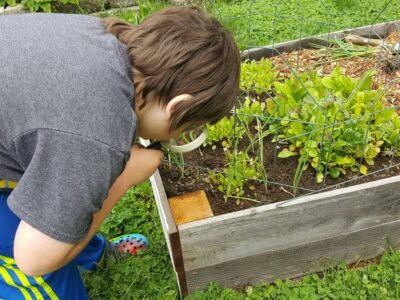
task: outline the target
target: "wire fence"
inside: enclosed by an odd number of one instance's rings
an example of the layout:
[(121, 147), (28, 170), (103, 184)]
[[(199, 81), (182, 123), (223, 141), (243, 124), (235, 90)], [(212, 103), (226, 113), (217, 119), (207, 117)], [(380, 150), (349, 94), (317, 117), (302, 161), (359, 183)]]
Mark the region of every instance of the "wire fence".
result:
[[(399, 3), (392, 1), (361, 2), (351, 1), (252, 1), (207, 2), (206, 8), (233, 32), (242, 51), (241, 89), (235, 109), (217, 124), (208, 126), (209, 136), (203, 147), (191, 153), (181, 155), (170, 153), (162, 168), (162, 173), (175, 172), (169, 182), (165, 182), (168, 193), (205, 189), (216, 197), (239, 204), (246, 202), (268, 203), (400, 174), (400, 59), (398, 48), (400, 38)], [(172, 189), (176, 184), (178, 179), (180, 188)]]

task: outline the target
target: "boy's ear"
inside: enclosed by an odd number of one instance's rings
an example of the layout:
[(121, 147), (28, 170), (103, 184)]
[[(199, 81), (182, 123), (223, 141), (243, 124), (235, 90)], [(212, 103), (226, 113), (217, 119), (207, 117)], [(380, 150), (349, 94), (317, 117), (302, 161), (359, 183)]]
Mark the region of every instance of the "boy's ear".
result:
[(189, 94), (182, 94), (177, 96), (176, 96), (170, 100), (166, 106), (165, 110), (167, 118), (170, 119), (176, 105), (179, 103), (183, 101), (189, 100), (193, 97)]

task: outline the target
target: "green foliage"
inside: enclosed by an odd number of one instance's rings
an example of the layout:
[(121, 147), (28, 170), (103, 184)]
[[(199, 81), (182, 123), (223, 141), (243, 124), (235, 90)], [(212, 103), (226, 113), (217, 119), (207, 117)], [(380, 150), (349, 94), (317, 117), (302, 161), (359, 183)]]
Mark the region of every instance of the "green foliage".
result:
[(18, 3), (17, 2), (16, 0), (0, 0), (0, 7), (4, 7), (6, 4), (10, 6), (14, 6)]
[(273, 68), (270, 60), (263, 58), (259, 61), (247, 61), (241, 64), (240, 85), (240, 89), (244, 91), (252, 89), (258, 94), (262, 94), (270, 91), (273, 84), (277, 77), (278, 73), (275, 68)]
[[(52, 4), (55, 3), (55, 0), (22, 0), (21, 3), (23, 4), (24, 8), (30, 10), (28, 11), (35, 12), (40, 11), (48, 13), (52, 11)], [(78, 6), (79, 6), (79, 0), (62, 0), (60, 1), (64, 4), (72, 4)]]
[(343, 263), (325, 272), (322, 277), (315, 274), (304, 277), (300, 282), (276, 280), (273, 284), (261, 284), (247, 287), (245, 292), (240, 292), (229, 289), (224, 289), (217, 284), (213, 283), (209, 285), (206, 291), (202, 291), (196, 292), (185, 298), (185, 300), (273, 300), (300, 300), (305, 299), (309, 300), (330, 299), (352, 299), (356, 300), (365, 299), (374, 299), (391, 300), (400, 299), (400, 252), (397, 251), (393, 253), (385, 253), (382, 258), (380, 264), (371, 264), (364, 268), (350, 269)]
[(138, 3), (139, 7), (136, 15), (135, 22), (134, 24), (138, 25), (139, 24), (143, 21), (145, 17), (167, 6), (167, 3), (163, 1), (156, 1), (142, 0), (138, 0)]
[(131, 10), (122, 9), (114, 11), (111, 15), (105, 12), (98, 14), (102, 17), (115, 16), (124, 20), (132, 24), (137, 25), (141, 23), (144, 19), (146, 17), (151, 14), (168, 6), (168, 1), (152, 0), (137, 0), (138, 5), (138, 9), (134, 10), (130, 9)]
[(94, 272), (87, 272), (83, 274), (84, 280), (90, 299), (122, 299), (126, 300), (147, 299), (177, 299), (178, 291), (173, 270), (171, 264), (156, 207), (149, 182), (147, 182), (137, 187), (132, 188), (127, 192), (101, 226), (100, 230), (108, 239), (126, 233), (140, 233), (145, 235), (150, 243), (149, 249), (136, 257), (128, 257), (119, 263), (107, 262), (107, 267), (98, 269)]
[(264, 114), (265, 107), (265, 103), (263, 103), (257, 100), (258, 99), (253, 99), (248, 96), (246, 96), (243, 103), (240, 106), (236, 111), (236, 115), (237, 115), (241, 123), (245, 125), (245, 126), (249, 126), (256, 118), (263, 118)]
[[(228, 149), (232, 145), (234, 137), (240, 139), (245, 132), (249, 135), (249, 126), (256, 116), (263, 116), (264, 112), (265, 104), (258, 101), (247, 96), (244, 101), (236, 111), (240, 124), (235, 123), (235, 118), (231, 116), (225, 117), (214, 125), (208, 125), (208, 137), (203, 146), (211, 145), (214, 149), (216, 147), (216, 143), (222, 142), (224, 148)], [(273, 83), (277, 77), (277, 73), (268, 59), (262, 59), (258, 62), (254, 61), (248, 61), (241, 64), (240, 89), (244, 91), (247, 90), (254, 90), (257, 94), (262, 94), (270, 91)]]
[(216, 143), (221, 142), (222, 146), (226, 149), (230, 148), (233, 142), (234, 138), (243, 135), (244, 129), (240, 125), (235, 123), (235, 119), (232, 115), (221, 119), (220, 121), (213, 125), (207, 124), (208, 131), (208, 135), (206, 140), (203, 145), (204, 146), (211, 145), (214, 150), (216, 147)]
[(352, 8), (356, 9), (360, 4), (360, 0), (331, 0), (332, 4), (337, 8), (341, 10), (346, 9)]
[(300, 169), (305, 170), (310, 164), (317, 172), (317, 182), (321, 182), (324, 177), (325, 170), (327, 170), (332, 178), (337, 178), (341, 174), (345, 174), (349, 170), (366, 174), (367, 166), (358, 162), (362, 159), (369, 165), (374, 165), (374, 159), (384, 147), (398, 152), (400, 121), (394, 108), (386, 108), (382, 90), (372, 90), (372, 83), (373, 72), (366, 72), (362, 78), (355, 79), (342, 75), (340, 68), (336, 68), (329, 77), (318, 78), (315, 73), (304, 74), (297, 78), (293, 76), (283, 83), (275, 82), (276, 98), (267, 100), (267, 112), (279, 122), (271, 122), (270, 128), (278, 134), (278, 138), (289, 141), (289, 146), (279, 153), (279, 157), (283, 158), (295, 155), (300, 155), (304, 162)]
[(211, 145), (214, 150), (217, 143), (222, 141), (222, 145), (225, 149), (229, 149), (234, 141), (235, 138), (240, 140), (242, 136), (246, 133), (250, 136), (250, 130), (249, 125), (257, 118), (263, 119), (264, 116), (265, 104), (258, 101), (247, 96), (244, 101), (236, 111), (237, 121), (233, 116), (223, 117), (220, 121), (213, 125), (207, 124), (208, 132), (208, 137), (203, 146)]
[[(252, 123), (256, 120), (258, 124), (264, 120), (265, 102), (261, 102), (255, 99), (251, 99), (248, 95), (244, 101), (236, 111), (236, 116), (239, 121), (241, 126), (244, 130), (249, 140), (251, 145), (252, 149), (254, 149), (254, 145), (253, 141), (258, 138), (259, 132), (257, 132), (257, 136), (253, 137), (251, 128), (250, 127)], [(238, 130), (240, 134), (243, 131)], [(258, 125), (255, 127), (259, 130)], [(241, 134), (239, 138), (243, 138)]]
[[(322, 39), (329, 43), (329, 46), (316, 45), (315, 43), (313, 46), (319, 49), (319, 55), (324, 57), (329, 56), (331, 61), (336, 61), (352, 57), (368, 57), (374, 54), (382, 51), (382, 47), (372, 47), (358, 46), (351, 43), (345, 42), (337, 38), (331, 39)], [(321, 60), (318, 64), (323, 64), (328, 62), (328, 60)]]
[(239, 152), (238, 153), (236, 149), (232, 152), (228, 150), (225, 152), (227, 161), (226, 166), (221, 173), (217, 173), (213, 171), (209, 171), (209, 177), (211, 182), (218, 185), (218, 190), (224, 193), (225, 201), (229, 198), (236, 198), (238, 203), (242, 197), (244, 193), (244, 186), (249, 180), (254, 179), (258, 179), (260, 176), (259, 165), (256, 160), (249, 157), (247, 153), (243, 152)]
[(233, 32), (241, 50), (248, 48), (264, 46), (288, 40), (298, 39), (323, 33), (332, 32), (339, 30), (390, 21), (397, 20), (400, 9), (400, 1), (370, 0), (330, 0), (326, 1), (304, 0), (273, 0), (266, 2), (262, 0), (209, 1), (208, 8), (226, 26)]

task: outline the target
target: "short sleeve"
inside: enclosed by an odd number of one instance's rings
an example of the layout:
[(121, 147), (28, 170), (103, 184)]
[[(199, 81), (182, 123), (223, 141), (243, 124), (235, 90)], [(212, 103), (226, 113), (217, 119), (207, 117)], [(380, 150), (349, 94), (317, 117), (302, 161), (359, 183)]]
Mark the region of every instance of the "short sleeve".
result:
[(8, 202), (9, 207), (17, 216), (36, 229), (53, 238), (66, 243), (77, 243), (85, 237), (91, 225), (93, 213), (100, 211), (103, 201), (108, 197), (108, 190), (122, 171), (129, 155), (96, 140), (74, 134), (53, 130), (42, 129), (29, 132), (15, 139), (12, 147), (25, 171), (16, 188), (9, 197)]

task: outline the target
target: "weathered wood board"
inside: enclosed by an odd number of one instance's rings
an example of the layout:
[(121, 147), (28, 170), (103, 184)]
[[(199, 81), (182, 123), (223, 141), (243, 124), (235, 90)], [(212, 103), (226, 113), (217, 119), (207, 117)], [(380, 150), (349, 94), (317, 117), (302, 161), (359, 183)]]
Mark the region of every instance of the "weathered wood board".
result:
[(242, 51), (241, 56), (242, 60), (248, 59), (255, 60), (259, 60), (262, 58), (267, 58), (275, 56), (285, 52), (290, 52), (302, 49), (308, 49), (313, 44), (322, 45), (327, 44), (320, 38), (326, 38), (331, 39), (335, 38), (342, 39), (345, 35), (350, 33), (356, 35), (371, 38), (385, 38), (390, 33), (397, 30), (400, 30), (400, 21), (394, 21), (392, 22), (370, 25), (357, 28), (338, 31), (305, 38), (298, 40), (289, 41), (263, 47), (258, 47), (249, 49)]
[(391, 238), (396, 245), (400, 245), (400, 176), (386, 179), (300, 198), (295, 201), (277, 204), (272, 204), (215, 217), (178, 226), (189, 292), (199, 288), (204, 288), (207, 283), (216, 280), (227, 286), (281, 278), (294, 277), (321, 269), (323, 260), (330, 258), (334, 260), (345, 259), (348, 263), (356, 261), (360, 257), (369, 258), (381, 253), (385, 243), (383, 237)]

